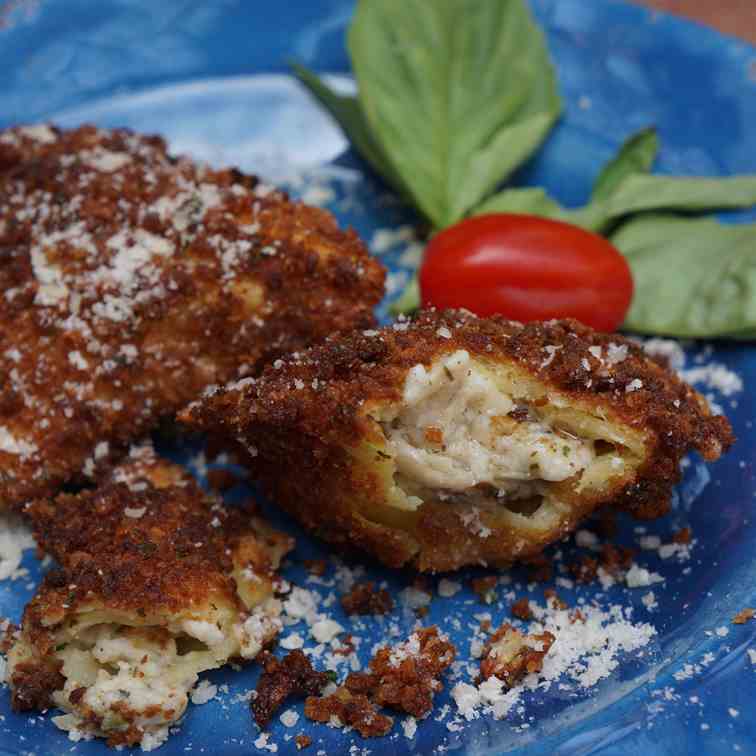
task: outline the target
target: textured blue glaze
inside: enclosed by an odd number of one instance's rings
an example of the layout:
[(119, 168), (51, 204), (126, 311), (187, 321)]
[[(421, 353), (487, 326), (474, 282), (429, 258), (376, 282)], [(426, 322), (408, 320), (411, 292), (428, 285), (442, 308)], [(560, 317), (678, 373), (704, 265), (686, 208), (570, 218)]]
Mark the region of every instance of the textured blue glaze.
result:
[[(166, 134), (175, 148), (285, 180), (292, 163), (303, 168), (335, 159), (333, 211), (369, 239), (374, 229), (412, 220), (384, 192), (350, 151), (333, 125), (284, 74), (287, 60), (296, 59), (322, 71), (348, 71), (342, 35), (352, 9), (348, 0), (290, 0), (286, 3), (234, 0), (212, 2), (49, 0), (30, 13), (17, 9), (0, 36), (0, 126), (53, 118), (66, 126), (89, 120), (105, 126), (125, 125)], [(643, 564), (664, 574), (667, 583), (656, 590), (661, 609), (649, 616), (640, 602), (641, 593), (610, 589), (612, 600), (635, 605), (637, 619), (653, 622), (660, 633), (647, 656), (623, 662), (613, 676), (587, 694), (568, 699), (555, 689), (528, 702), (530, 729), (516, 733), (507, 721), (478, 720), (453, 736), (442, 723), (422, 722), (415, 737), (367, 742), (326, 728), (300, 725), (290, 732), (308, 731), (317, 740), (309, 752), (345, 753), (352, 742), (378, 753), (426, 753), (441, 743), (466, 754), (516, 752), (532, 754), (656, 754), (756, 752), (756, 727), (750, 714), (756, 693), (756, 672), (744, 651), (754, 640), (756, 624), (729, 626), (731, 616), (756, 600), (756, 533), (752, 520), (756, 435), (749, 421), (756, 415), (753, 397), (746, 390), (735, 409), (726, 405), (740, 441), (731, 455), (711, 467), (709, 485), (695, 464), (681, 487), (673, 514), (648, 529), (667, 538), (674, 528), (689, 523), (699, 540), (689, 575), (682, 565), (644, 556)], [(704, 28), (612, 0), (533, 0), (534, 11), (546, 30), (566, 101), (566, 114), (539, 156), (519, 172), (521, 182), (544, 184), (568, 205), (582, 202), (600, 165), (632, 130), (656, 123), (663, 140), (660, 171), (719, 175), (756, 170), (756, 90), (753, 48)], [(168, 755), (190, 753), (249, 754), (256, 735), (244, 703), (231, 704), (228, 699), (254, 685), (258, 672), (252, 667), (238, 673), (224, 669), (208, 676), (213, 682), (229, 684), (231, 694), (190, 710), (181, 728), (158, 753)], [(9, 711), (7, 688), (0, 689), (0, 754), (108, 753), (103, 743), (72, 744), (42, 716), (32, 722)], [(714, 357), (742, 375), (747, 386), (756, 382), (756, 349), (720, 344)], [(270, 509), (271, 518), (299, 537), (295, 563), (286, 577), (303, 582), (300, 559), (327, 556), (327, 550)], [(32, 590), (22, 580), (0, 583), (0, 614), (17, 619)], [(467, 588), (452, 599), (434, 599), (429, 620), (443, 624), (450, 613), (464, 610), (471, 595)], [(698, 663), (707, 651), (716, 657), (703, 673), (681, 683), (672, 677), (685, 663)], [(411, 583), (411, 576), (369, 566), (370, 578), (387, 581), (395, 592)], [(369, 620), (362, 656), (387, 633), (380, 620)], [(280, 753), (293, 752), (278, 721), (271, 728)], [(188, 460), (196, 449), (168, 448), (174, 458)], [(722, 624), (731, 627), (726, 639), (706, 634)], [(595, 588), (580, 588), (564, 597), (593, 597)], [(39, 573), (32, 553), (24, 561), (35, 580)], [(388, 254), (389, 266), (402, 275), (397, 252)], [(631, 542), (633, 522), (623, 523), (622, 538)], [(659, 692), (672, 685), (677, 699), (668, 702)], [(466, 651), (465, 631), (454, 637)], [(705, 706), (692, 705), (688, 697), (698, 696)]]

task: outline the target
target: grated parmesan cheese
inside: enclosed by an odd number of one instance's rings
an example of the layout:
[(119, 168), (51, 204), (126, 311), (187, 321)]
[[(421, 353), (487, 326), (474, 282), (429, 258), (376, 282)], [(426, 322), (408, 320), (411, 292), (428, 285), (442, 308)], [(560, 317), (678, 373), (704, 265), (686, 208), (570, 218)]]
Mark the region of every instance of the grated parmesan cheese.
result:
[(199, 683), (190, 693), (190, 697), (193, 704), (197, 705), (201, 705), (206, 703), (214, 698), (218, 691), (218, 687), (207, 680), (203, 679)]
[(310, 629), (311, 634), (316, 641), (320, 643), (328, 643), (341, 633), (344, 632), (343, 626), (331, 619), (320, 619), (313, 623)]
[(454, 581), (444, 578), (439, 581), (438, 588), (438, 592), (439, 596), (446, 598), (454, 596), (461, 590), (462, 586), (459, 582)]
[(285, 727), (290, 728), (295, 726), (299, 720), (299, 714), (292, 709), (288, 709), (288, 710), (282, 713), (279, 718), (281, 722)]
[(680, 374), (683, 379), (690, 383), (702, 384), (706, 387), (717, 391), (727, 398), (742, 391), (744, 387), (742, 379), (737, 374), (720, 364), (713, 363), (708, 365), (682, 370)]
[(634, 563), (625, 575), (625, 579), (626, 583), (629, 588), (644, 587), (663, 582), (664, 578), (658, 574), (641, 567)]
[(415, 736), (417, 729), (417, 721), (415, 717), (409, 716), (402, 722), (402, 726), (404, 734), (407, 739), (411, 739)]
[(640, 389), (643, 387), (643, 382), (639, 379), (636, 378), (629, 382), (625, 387), (625, 392), (630, 393)]
[(503, 682), (494, 676), (477, 685), (460, 682), (450, 691), (461, 716), (468, 720), (478, 718), (483, 712), (500, 719), (507, 715), (520, 701), (524, 691), (547, 690), (559, 680), (559, 690), (588, 689), (610, 675), (618, 666), (621, 655), (636, 651), (649, 643), (657, 632), (649, 623), (631, 623), (631, 610), (615, 604), (604, 609), (596, 605), (581, 605), (580, 610), (584, 621), (575, 621), (570, 610), (558, 608), (553, 601), (546, 607), (530, 604), (536, 621), (530, 624), (529, 633), (551, 632), (556, 638), (544, 659), (541, 672), (528, 674), (520, 684), (505, 692)]
[(90, 167), (106, 173), (112, 173), (132, 162), (132, 158), (126, 153), (120, 152), (113, 152), (99, 147), (93, 150), (85, 150), (80, 153), (80, 159)]
[(296, 633), (291, 633), (279, 641), (279, 645), (286, 650), (292, 650), (302, 648), (304, 644), (304, 640), (300, 634)]
[(11, 434), (5, 426), (0, 426), (0, 451), (19, 456), (23, 459), (31, 456), (38, 451), (38, 447), (33, 443), (18, 438)]
[(21, 135), (43, 144), (52, 143), (56, 141), (56, 137), (54, 131), (46, 124), (36, 124), (20, 127), (18, 130)]
[(0, 516), (0, 580), (14, 579), (23, 575), (19, 572), (24, 550), (36, 548), (36, 544), (31, 532), (24, 522), (18, 516), (3, 512)]

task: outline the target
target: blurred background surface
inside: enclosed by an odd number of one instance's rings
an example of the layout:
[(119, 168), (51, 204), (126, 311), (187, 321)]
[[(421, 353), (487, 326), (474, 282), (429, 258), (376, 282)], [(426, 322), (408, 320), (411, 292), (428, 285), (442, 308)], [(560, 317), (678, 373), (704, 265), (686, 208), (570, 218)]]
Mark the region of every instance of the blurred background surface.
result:
[(722, 32), (740, 37), (756, 45), (756, 0), (634, 0), (638, 4), (688, 17), (711, 26)]

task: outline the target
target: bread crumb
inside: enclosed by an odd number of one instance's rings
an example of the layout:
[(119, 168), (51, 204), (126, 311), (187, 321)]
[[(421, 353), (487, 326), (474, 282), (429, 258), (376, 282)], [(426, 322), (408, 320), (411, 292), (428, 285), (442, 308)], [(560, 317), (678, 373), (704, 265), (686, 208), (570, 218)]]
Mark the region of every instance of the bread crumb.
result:
[(734, 624), (745, 624), (756, 615), (756, 609), (748, 607), (741, 610), (733, 617), (732, 622)]

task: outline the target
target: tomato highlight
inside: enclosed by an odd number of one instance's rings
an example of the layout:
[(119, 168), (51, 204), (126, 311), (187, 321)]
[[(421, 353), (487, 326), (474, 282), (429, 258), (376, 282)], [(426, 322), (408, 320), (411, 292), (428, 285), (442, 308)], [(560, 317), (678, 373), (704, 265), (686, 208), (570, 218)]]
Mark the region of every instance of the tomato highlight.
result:
[(609, 332), (617, 330), (625, 318), (633, 296), (633, 281), (629, 266), (619, 251), (604, 238), (571, 224), (534, 216), (502, 213), (482, 215), (466, 219), (438, 233), (428, 244), (419, 274), (422, 305), (443, 308), (465, 308), (481, 316), (497, 314), (523, 322), (556, 318), (574, 318), (598, 330)]

